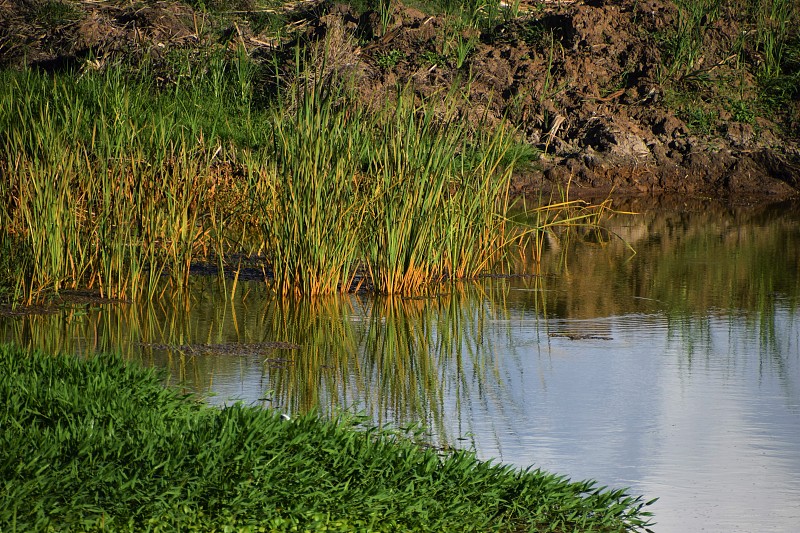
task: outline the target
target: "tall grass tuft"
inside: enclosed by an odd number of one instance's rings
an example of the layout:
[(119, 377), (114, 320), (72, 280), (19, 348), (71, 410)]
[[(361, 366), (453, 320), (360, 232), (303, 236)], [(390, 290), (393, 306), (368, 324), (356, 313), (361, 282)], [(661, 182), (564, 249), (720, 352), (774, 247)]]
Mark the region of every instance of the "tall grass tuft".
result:
[[(767, 80), (778, 78), (783, 72), (784, 57), (793, 30), (798, 31), (792, 26), (800, 20), (800, 8), (797, 3), (790, 0), (761, 0), (753, 3), (755, 26), (755, 48), (761, 54), (760, 75)], [(794, 39), (798, 39), (796, 33)]]
[(370, 154), (368, 174), (374, 183), (370, 203), (371, 209), (364, 253), (372, 280), (379, 292), (409, 294), (432, 282), (453, 278), (473, 277), (487, 267), (492, 254), (507, 244), (503, 223), (509, 202), (507, 193), (513, 164), (504, 164), (510, 133), (502, 126), (491, 133), (472, 134), (463, 122), (457, 120), (451, 100), (445, 99), (444, 107), (429, 106), (415, 109), (410, 99), (402, 99), (380, 126), (382, 130), (380, 137), (386, 140), (380, 149)]
[[(213, 157), (222, 148), (205, 147), (201, 126), (193, 123), (193, 110), (205, 97), (196, 86), (191, 93), (179, 93), (180, 103), (171, 95), (152, 97), (150, 86), (123, 78), (120, 69), (104, 72), (52, 78), (37, 72), (3, 73), (0, 124), (7, 133), (0, 142), (0, 171), (7, 177), (2, 187), (2, 245), (20, 250), (13, 265), (18, 294), (29, 303), (42, 298), (46, 293), (64, 288), (89, 287), (111, 297), (153, 296), (164, 272), (175, 285), (184, 284), (195, 255), (207, 240), (217, 207), (209, 202)], [(193, 131), (198, 137), (186, 136)]]
[(271, 154), (263, 158), (267, 165), (253, 169), (253, 182), (267, 183), (268, 193), (254, 188), (254, 201), (264, 212), (261, 226), (279, 294), (317, 294), (350, 290), (355, 274), (362, 264), (373, 289), (384, 294), (415, 294), (429, 284), (446, 279), (472, 277), (490, 266), (490, 257), (507, 244), (503, 221), (509, 204), (507, 191), (515, 158), (506, 156), (512, 133), (502, 126), (492, 131), (473, 131), (455, 116), (454, 95), (438, 101), (415, 102), (413, 95), (405, 93), (372, 113), (357, 111), (348, 105), (348, 95), (311, 84), (302, 88), (291, 119), (275, 120)]
[(437, 230), (442, 227), (453, 167), (453, 155), (458, 153), (463, 127), (455, 124), (450, 128), (441, 127), (437, 133), (433, 121), (435, 113), (433, 109), (420, 110), (419, 117), (415, 112), (412, 100), (401, 100), (382, 124), (375, 124), (383, 130), (379, 135), (383, 141), (377, 150), (367, 155), (367, 171), (370, 181), (370, 214), (364, 243), (366, 262), (372, 279), (378, 291), (386, 293), (409, 293), (417, 291), (422, 285), (436, 277), (437, 273), (434, 269), (438, 262)]
[(673, 34), (669, 36), (667, 41), (668, 63), (668, 75), (681, 77), (693, 71), (694, 67), (702, 52), (704, 38), (707, 30), (720, 15), (722, 4), (721, 0), (676, 0), (678, 15)]
[(265, 179), (269, 184), (269, 196), (262, 201), (264, 212), (262, 227), (274, 272), (276, 288), (280, 294), (320, 294), (349, 289), (359, 253), (359, 245), (366, 208), (359, 193), (359, 153), (366, 148), (359, 130), (361, 118), (336, 107), (335, 97), (324, 95), (321, 87), (315, 86), (305, 92), (291, 118), (275, 117), (271, 156), (264, 157), (267, 163)]

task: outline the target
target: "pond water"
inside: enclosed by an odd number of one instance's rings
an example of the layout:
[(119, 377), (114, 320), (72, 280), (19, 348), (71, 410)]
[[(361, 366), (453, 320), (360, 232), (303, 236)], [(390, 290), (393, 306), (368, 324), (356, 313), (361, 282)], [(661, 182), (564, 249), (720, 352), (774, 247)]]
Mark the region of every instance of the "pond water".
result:
[[(190, 296), (174, 300), (167, 296), (147, 306), (73, 304), (54, 315), (0, 318), (0, 339), (47, 350), (80, 353), (118, 349), (128, 357), (171, 369), (173, 379), (219, 403), (240, 400), (293, 413), (307, 411), (364, 413), (377, 423), (399, 427), (422, 422), (438, 443), (475, 449), (478, 456), (524, 467), (532, 466), (661, 499), (653, 505), (656, 532), (795, 531), (800, 523), (800, 210), (796, 204), (761, 208), (725, 208), (709, 205), (633, 206), (640, 215), (614, 217), (607, 227), (622, 239), (589, 233), (550, 239), (537, 275), (489, 279), (446, 287), (426, 298), (392, 299), (355, 296), (280, 303), (260, 284), (240, 283), (233, 293), (215, 279), (197, 279)], [(537, 268), (521, 256), (518, 269), (533, 273)]]

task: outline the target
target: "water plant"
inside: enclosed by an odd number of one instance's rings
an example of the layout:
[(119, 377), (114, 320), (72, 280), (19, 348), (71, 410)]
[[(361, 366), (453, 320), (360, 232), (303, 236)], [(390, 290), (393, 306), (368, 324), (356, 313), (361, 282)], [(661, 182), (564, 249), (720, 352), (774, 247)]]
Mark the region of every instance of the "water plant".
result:
[[(502, 192), (514, 160), (503, 159), (511, 134), (504, 129), (476, 134), (454, 122), (436, 122), (441, 107), (429, 102), (418, 106), (403, 96), (373, 114), (342, 106), (349, 96), (324, 84), (296, 82), (289, 91), (294, 99), (257, 113), (239, 113), (247, 90), (246, 58), (239, 52), (232, 63), (241, 76), (221, 87), (220, 70), (229, 67), (212, 62), (209, 72), (175, 92), (151, 97), (152, 86), (125, 83), (119, 70), (81, 75), (73, 85), (68, 77), (51, 81), (36, 72), (8, 73), (0, 119), (10, 134), (3, 141), (0, 164), (10, 179), (2, 184), (3, 245), (20, 248), (11, 278), (29, 303), (52, 291), (85, 286), (114, 297), (151, 296), (165, 273), (174, 286), (185, 285), (193, 261), (215, 259), (224, 269), (226, 253), (267, 255), (278, 293), (311, 294), (348, 290), (359, 261), (365, 261), (381, 292), (414, 291), (430, 279), (459, 273), (476, 274), (463, 252), (453, 255), (454, 234), (444, 235), (452, 221), (475, 230), (476, 216), (468, 205), (503, 214), (490, 194)], [(396, 282), (401, 250), (393, 248), (398, 242), (380, 241), (409, 232), (413, 226), (426, 229), (427, 247), (438, 237), (450, 239), (451, 255), (421, 252), (424, 259), (403, 268), (418, 281)], [(215, 122), (201, 110), (213, 95), (214, 106), (231, 105), (222, 115), (235, 114), (249, 133), (232, 143), (230, 123)], [(244, 180), (232, 178), (236, 172), (244, 172)], [(367, 227), (385, 232), (366, 233)]]
[[(169, 81), (147, 74), (159, 66), (146, 62), (133, 74), (122, 64), (52, 76), (30, 69), (0, 74), (0, 126), (6, 134), (0, 141), (0, 173), (9, 178), (0, 182), (0, 249), (15, 249), (0, 295), (7, 300), (31, 304), (65, 289), (87, 288), (114, 298), (152, 298), (163, 291), (186, 286), (191, 269), (197, 263), (215, 264), (224, 279), (224, 270), (239, 271), (243, 261), (257, 261), (266, 279), (281, 296), (351, 291), (357, 272), (361, 286), (383, 293), (415, 294), (436, 281), (473, 277), (490, 270), (515, 239), (505, 224), (510, 180), (516, 162), (532, 155), (508, 124), (467, 123), (457, 111), (469, 97), (454, 90), (422, 99), (406, 87), (374, 107), (356, 106), (352, 80), (334, 64), (347, 48), (346, 35), (336, 44), (329, 40), (304, 51), (296, 45), (294, 76), (274, 81), (272, 88), (255, 88), (259, 67), (244, 47), (211, 51), (202, 63), (173, 52), (177, 65)], [(260, 99), (271, 89), (275, 93), (268, 103)]]
[(225, 220), (219, 194), (209, 194), (219, 187), (212, 175), (212, 165), (223, 149), (220, 143), (208, 147), (205, 135), (219, 130), (196, 113), (214, 89), (207, 84), (208, 94), (192, 86), (175, 94), (152, 98), (150, 85), (126, 81), (120, 69), (53, 79), (33, 71), (3, 73), (5, 95), (0, 110), (0, 122), (7, 133), (0, 147), (0, 172), (9, 178), (0, 185), (3, 200), (1, 241), (7, 246), (20, 250), (13, 263), (12, 275), (22, 299), (29, 302), (41, 299), (48, 291), (89, 286), (112, 298), (153, 294), (163, 272), (168, 274), (173, 283), (184, 284), (195, 252), (208, 244), (209, 226)]
[(498, 130), (497, 136), (470, 144), (466, 124), (454, 121), (454, 107), (425, 108), (415, 111), (411, 100), (400, 100), (381, 126), (386, 144), (373, 153), (367, 172), (372, 178), (371, 211), (366, 229), (365, 261), (376, 289), (384, 293), (415, 293), (427, 283), (449, 277), (473, 276), (486, 261), (486, 231), (501, 230), (499, 221), (508, 202), (502, 195), (510, 177), (506, 169), (498, 168), (503, 157), (505, 135)]
[(366, 207), (358, 196), (359, 156), (366, 148), (364, 135), (359, 135), (359, 115), (352, 116), (336, 107), (336, 94), (324, 95), (322, 85), (316, 85), (302, 95), (292, 119), (284, 121), (276, 120), (272, 139), (274, 151), (268, 161), (267, 174), (260, 177), (269, 184), (269, 196), (263, 204), (265, 215), (261, 220), (278, 293), (315, 294), (348, 290), (355, 270)]

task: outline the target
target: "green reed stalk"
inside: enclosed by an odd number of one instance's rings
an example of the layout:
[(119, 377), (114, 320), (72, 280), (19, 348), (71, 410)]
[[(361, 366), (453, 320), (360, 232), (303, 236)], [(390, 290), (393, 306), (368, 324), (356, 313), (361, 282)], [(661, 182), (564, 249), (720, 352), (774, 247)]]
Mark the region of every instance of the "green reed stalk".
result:
[(359, 117), (352, 117), (342, 110), (335, 107), (335, 98), (324, 95), (322, 87), (314, 87), (306, 91), (291, 119), (276, 117), (273, 138), (273, 159), (262, 178), (269, 183), (270, 191), (263, 207), (268, 214), (263, 218), (262, 227), (271, 259), (277, 292), (281, 294), (317, 294), (348, 290), (353, 276), (365, 207), (358, 197), (358, 155), (362, 148), (357, 145)]
[(411, 100), (400, 98), (394, 110), (383, 109), (387, 120), (377, 125), (383, 132), (377, 136), (379, 144), (370, 152), (368, 172), (371, 183), (370, 211), (365, 236), (365, 256), (368, 269), (377, 290), (384, 293), (412, 293), (439, 275), (435, 270), (440, 255), (435, 243), (436, 234), (440, 227), (451, 173), (452, 158), (459, 146), (458, 141), (463, 127), (455, 124), (450, 129), (444, 128), (437, 134), (433, 134), (433, 108), (420, 109), (421, 117), (416, 114)]
[(505, 159), (510, 140), (508, 131), (501, 127), (491, 133), (480, 133), (476, 143), (482, 151), (477, 154), (477, 162), (472, 164), (471, 168), (462, 170), (459, 181), (451, 191), (446, 211), (442, 239), (445, 254), (443, 265), (449, 276), (455, 278), (472, 278), (487, 270), (491, 266), (490, 262), (509, 245), (510, 237), (505, 224), (509, 203), (508, 191), (514, 160), (501, 166)]
[[(379, 125), (382, 133), (376, 137), (385, 141), (369, 154), (369, 175), (374, 178), (364, 252), (368, 269), (378, 292), (410, 294), (437, 280), (475, 275), (487, 266), (489, 250), (501, 249), (505, 244), (501, 221), (508, 205), (503, 193), (507, 188), (513, 163), (501, 168), (508, 134), (501, 126), (494, 134), (473, 139), (464, 122), (455, 120), (452, 96), (447, 96), (443, 109), (428, 103), (416, 109), (410, 99), (401, 98), (393, 109), (383, 109), (386, 116)], [(499, 230), (500, 234), (488, 235), (491, 230)]]

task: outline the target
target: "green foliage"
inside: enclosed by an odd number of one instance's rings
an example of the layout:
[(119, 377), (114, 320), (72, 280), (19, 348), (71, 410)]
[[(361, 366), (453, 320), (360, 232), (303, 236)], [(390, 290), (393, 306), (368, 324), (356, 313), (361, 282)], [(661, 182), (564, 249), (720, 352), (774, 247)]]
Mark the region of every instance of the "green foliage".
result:
[(553, 42), (553, 29), (548, 27), (542, 20), (538, 19), (522, 20), (520, 23), (514, 26), (515, 33), (515, 37), (535, 49), (541, 49), (547, 47), (551, 47)]
[(266, 6), (275, 7), (281, 4), (272, 0), (260, 0), (261, 6), (257, 6), (256, 1), (252, 0), (188, 0), (187, 3), (199, 10), (218, 13), (223, 13), (227, 11), (237, 11), (241, 12), (250, 11), (255, 11)]
[[(660, 36), (665, 62), (661, 81), (666, 84), (677, 83), (676, 91), (688, 93), (686, 97), (705, 97), (705, 88), (714, 85), (719, 96), (715, 104), (732, 110), (735, 120), (752, 123), (757, 115), (790, 124), (791, 118), (786, 116), (786, 109), (800, 91), (800, 63), (797, 59), (800, 46), (800, 33), (797, 28), (800, 21), (800, 5), (790, 0), (758, 0), (751, 2), (740, 1), (726, 4), (717, 0), (675, 0), (678, 15), (672, 29)], [(737, 29), (737, 37), (730, 42), (725, 41), (724, 32), (716, 31), (713, 38), (719, 40), (713, 44), (724, 55), (725, 46), (730, 46), (730, 55), (710, 65), (703, 53), (709, 45), (709, 30), (721, 22)], [(697, 113), (688, 113), (689, 120), (702, 131), (709, 131), (709, 121)], [(746, 97), (742, 95), (743, 88), (754, 85), (754, 79), (757, 83), (757, 93)], [(745, 100), (754, 102), (746, 106), (742, 104)]]
[(703, 40), (708, 29), (719, 17), (722, 4), (721, 0), (675, 0), (678, 11), (678, 16), (673, 32), (668, 34), (665, 39), (665, 45), (667, 56), (667, 69), (670, 76), (682, 76), (689, 73), (694, 69), (696, 61), (700, 57), (703, 47)]
[[(431, 106), (415, 111), (410, 98), (400, 100), (395, 108), (387, 109), (388, 119), (377, 125), (384, 132), (377, 136), (386, 142), (368, 154), (367, 178), (371, 186), (369, 204), (372, 208), (367, 221), (365, 251), (366, 263), (376, 288), (383, 293), (414, 293), (431, 281), (450, 278), (472, 277), (483, 271), (494, 252), (504, 249), (506, 238), (503, 223), (508, 204), (507, 193), (511, 166), (500, 168), (508, 144), (506, 132), (501, 127), (492, 134), (477, 133), (477, 138), (471, 140), (465, 123), (456, 120), (453, 108)], [(445, 105), (452, 105), (452, 100), (446, 100)]]
[(797, 23), (800, 12), (795, 1), (789, 0), (761, 0), (751, 5), (752, 15), (755, 20), (755, 48), (761, 57), (760, 72), (761, 76), (767, 79), (778, 78), (783, 72), (784, 55), (793, 31), (797, 39), (797, 29), (791, 26)]
[(358, 420), (341, 418), (325, 423), (311, 414), (286, 421), (274, 412), (238, 405), (218, 409), (206, 407), (172, 389), (162, 388), (159, 374), (128, 364), (115, 355), (85, 359), (25, 352), (3, 345), (0, 350), (0, 426), (0, 527), (5, 531), (127, 531), (160, 530), (206, 531), (219, 530), (266, 531), (476, 531), (550, 528), (607, 531), (645, 528), (648, 518), (643, 499), (596, 486), (593, 482), (574, 482), (537, 470), (516, 471), (509, 467), (481, 462), (468, 452), (439, 453), (399, 437), (393, 432), (361, 425)]
[(242, 47), (231, 53), (211, 53), (204, 64), (175, 55), (174, 76), (160, 87), (129, 77), (121, 67), (51, 78), (31, 70), (3, 75), (0, 124), (8, 134), (0, 143), (0, 166), (11, 178), (0, 185), (0, 246), (24, 251), (8, 259), (9, 275), (2, 279), (4, 297), (32, 302), (65, 288), (98, 288), (106, 297), (152, 297), (167, 282), (176, 288), (186, 285), (192, 262), (213, 260), (224, 269), (229, 255), (265, 255), (279, 294), (316, 294), (350, 290), (354, 273), (362, 265), (369, 269), (371, 286), (381, 292), (413, 292), (436, 280), (474, 276), (491, 267), (491, 258), (510, 242), (504, 231), (505, 192), (517, 157), (531, 157), (504, 126), (472, 129), (456, 119), (454, 94), (417, 103), (407, 94), (372, 112), (350, 105), (352, 96), (345, 87), (318, 81), (313, 71), (299, 72), (273, 107), (262, 108), (253, 101), (256, 67)]
[(749, 124), (754, 124), (758, 111), (752, 103), (741, 99), (731, 99), (729, 102), (728, 109), (731, 113), (733, 118), (735, 121)]
[(191, 261), (205, 231), (197, 228), (203, 219), (212, 226), (232, 222), (230, 209), (224, 213), (209, 193), (212, 160), (230, 143), (249, 143), (263, 115), (254, 118), (240, 92), (247, 91), (247, 71), (234, 78), (226, 74), (246, 59), (229, 64), (213, 56), (207, 69), (177, 77), (168, 90), (156, 91), (153, 86), (125, 77), (120, 68), (54, 78), (32, 71), (3, 73), (0, 127), (7, 133), (0, 142), (0, 169), (10, 177), (0, 185), (2, 199), (0, 245), (27, 251), (13, 256), (13, 283), (28, 301), (39, 299), (44, 292), (79, 286), (97, 287), (108, 296), (134, 296), (155, 291), (155, 284), (166, 270), (179, 285), (186, 278)]
[(361, 155), (372, 140), (359, 131), (359, 125), (365, 117), (357, 112), (353, 115), (336, 107), (337, 93), (326, 94), (326, 88), (320, 84), (304, 92), (295, 109), (283, 119), (276, 116), (271, 139), (274, 151), (263, 158), (267, 166), (257, 170), (257, 179), (268, 186), (266, 195), (259, 194), (259, 188), (251, 188), (252, 203), (262, 209), (261, 225), (279, 294), (317, 294), (348, 290), (360, 251), (359, 247), (366, 207), (359, 193), (358, 173)]
[(800, 30), (795, 35), (785, 43), (782, 49), (780, 68), (779, 72), (772, 76), (761, 76), (760, 81), (762, 88), (761, 99), (770, 110), (777, 113), (783, 113), (791, 106), (791, 102), (800, 98)]
[(716, 111), (708, 111), (700, 107), (693, 107), (685, 109), (681, 114), (687, 125), (692, 131), (699, 134), (708, 135), (714, 133), (718, 122), (718, 115)]
[(502, 126), (490, 132), (473, 132), (454, 118), (453, 95), (415, 107), (412, 95), (403, 95), (371, 114), (352, 110), (345, 95), (328, 91), (327, 85), (305, 89), (293, 112), (281, 114), (293, 118), (275, 121), (275, 162), (257, 167), (252, 182), (269, 184), (266, 196), (254, 189), (254, 204), (261, 205), (264, 214), (262, 226), (279, 293), (314, 294), (348, 290), (358, 267), (363, 263), (372, 287), (378, 292), (411, 294), (438, 280), (475, 276), (489, 267), (492, 256), (502, 251), (508, 242), (503, 223), (507, 203), (506, 192), (515, 160), (507, 156), (510, 135)]
[(447, 65), (447, 57), (434, 51), (430, 50), (424, 50), (420, 55), (420, 57), (424, 63), (433, 66), (437, 66), (441, 67)]
[(466, 37), (459, 33), (455, 38), (452, 54), (454, 59), (454, 64), (457, 69), (461, 69), (464, 65), (467, 59), (471, 54), (475, 47), (478, 41), (478, 37)]
[(396, 66), (400, 61), (404, 60), (406, 56), (404, 52), (398, 49), (393, 49), (387, 52), (379, 54), (376, 61), (379, 67), (386, 70), (390, 69)]

